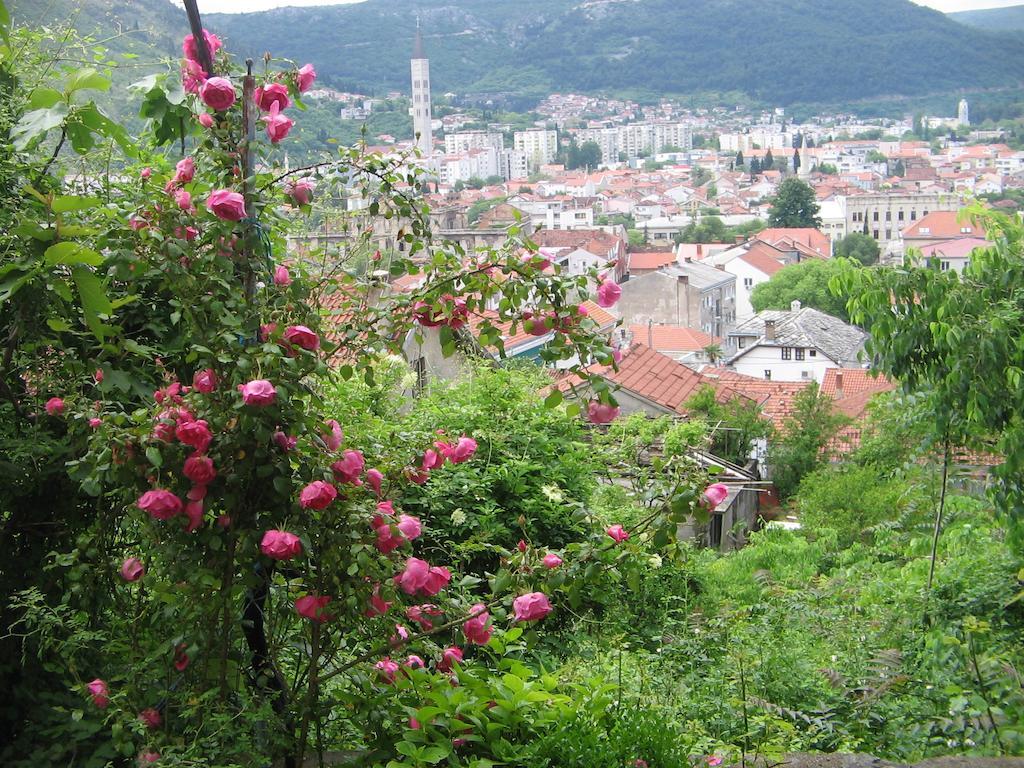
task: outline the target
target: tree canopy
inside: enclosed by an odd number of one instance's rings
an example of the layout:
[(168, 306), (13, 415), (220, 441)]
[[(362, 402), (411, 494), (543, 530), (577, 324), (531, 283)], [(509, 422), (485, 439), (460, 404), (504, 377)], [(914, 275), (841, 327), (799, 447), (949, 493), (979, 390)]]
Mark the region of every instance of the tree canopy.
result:
[(833, 257), (849, 257), (855, 259), (865, 266), (870, 266), (877, 263), (880, 255), (880, 248), (878, 244), (871, 236), (858, 232), (854, 232), (842, 238), (833, 245)]
[(817, 202), (814, 191), (806, 182), (794, 177), (788, 177), (780, 185), (776, 194), (772, 199), (772, 204), (769, 214), (770, 225), (774, 227), (797, 228), (816, 228), (822, 226), (819, 215), (820, 207)]
[(834, 295), (830, 289), (830, 280), (843, 273), (843, 265), (839, 259), (810, 259), (784, 268), (767, 281), (755, 286), (751, 294), (751, 304), (756, 312), (771, 309), (788, 310), (793, 300), (799, 300), (803, 306), (811, 307), (846, 321), (850, 319), (846, 306), (846, 298)]

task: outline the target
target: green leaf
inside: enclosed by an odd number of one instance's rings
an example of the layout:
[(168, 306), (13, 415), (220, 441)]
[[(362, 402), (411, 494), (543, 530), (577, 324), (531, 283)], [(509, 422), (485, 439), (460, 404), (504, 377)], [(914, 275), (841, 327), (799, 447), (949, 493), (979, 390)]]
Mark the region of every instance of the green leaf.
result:
[(10, 15), (3, 1), (4, 0), (0, 0), (0, 36), (6, 43), (9, 39)]
[(11, 129), (10, 133), (15, 149), (19, 151), (23, 150), (34, 140), (43, 136), (48, 132), (62, 124), (68, 113), (68, 108), (66, 104), (61, 103), (49, 108), (33, 110), (25, 113), (15, 126)]
[(34, 90), (29, 100), (29, 107), (32, 109), (47, 109), (52, 107), (63, 99), (61, 92), (54, 89), (41, 87)]
[(150, 446), (145, 451), (146, 456), (151, 465), (158, 469), (162, 467), (163, 463), (163, 459), (159, 449), (154, 446)]
[(545, 398), (544, 403), (545, 407), (551, 409), (559, 405), (563, 399), (563, 395), (561, 391), (557, 389), (553, 389), (549, 395)]
[(56, 213), (63, 213), (91, 208), (102, 205), (103, 201), (97, 197), (77, 196), (59, 196), (54, 199), (51, 205), (52, 210)]
[(91, 266), (99, 266), (105, 261), (101, 254), (76, 242), (61, 242), (47, 248), (44, 257), (45, 263), (50, 266), (61, 264), (69, 265), (84, 264)]
[(89, 67), (85, 67), (74, 72), (68, 80), (65, 87), (66, 93), (71, 94), (81, 90), (96, 90), (105, 91), (110, 89), (111, 82), (108, 78), (101, 74), (96, 69)]
[(101, 340), (106, 336), (111, 334), (111, 329), (100, 320), (100, 315), (110, 315), (113, 310), (102, 281), (91, 271), (84, 267), (75, 267), (72, 271), (72, 275), (78, 289), (86, 322), (97, 338)]

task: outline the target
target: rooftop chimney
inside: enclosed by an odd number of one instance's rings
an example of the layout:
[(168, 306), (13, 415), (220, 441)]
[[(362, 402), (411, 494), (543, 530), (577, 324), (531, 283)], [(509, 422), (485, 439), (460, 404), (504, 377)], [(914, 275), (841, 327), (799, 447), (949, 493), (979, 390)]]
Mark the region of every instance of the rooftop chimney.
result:
[(698, 243), (697, 245), (696, 243), (696, 253), (698, 257), (698, 258), (702, 257), (702, 244)]
[(835, 400), (840, 400), (844, 397), (843, 386), (843, 375), (842, 371), (837, 371), (835, 377)]
[(775, 340), (776, 335), (775, 320), (766, 320), (765, 325), (764, 336), (766, 340)]
[(802, 306), (800, 300), (793, 300), (791, 303), (791, 311), (795, 313), (796, 312), (800, 311)]

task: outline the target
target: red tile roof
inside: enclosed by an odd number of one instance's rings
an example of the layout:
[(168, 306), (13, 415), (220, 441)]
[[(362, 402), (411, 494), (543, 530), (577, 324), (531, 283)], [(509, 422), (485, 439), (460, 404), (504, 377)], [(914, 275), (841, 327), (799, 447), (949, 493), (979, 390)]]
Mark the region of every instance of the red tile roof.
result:
[[(830, 368), (826, 370), (821, 387), (822, 394), (841, 401), (863, 393), (875, 394), (894, 390), (897, 385), (882, 374), (873, 377), (868, 369), (860, 368)], [(842, 374), (842, 394), (837, 399), (837, 391), (838, 377)]]
[(810, 382), (799, 381), (793, 382), (773, 381), (752, 377), (724, 368), (705, 368), (702, 372), (708, 379), (714, 379), (760, 404), (763, 416), (771, 421), (776, 430), (783, 431), (786, 420), (793, 414), (793, 402), (796, 396), (808, 386)]
[(747, 252), (739, 257), (743, 261), (769, 276), (773, 275), (784, 268), (785, 264), (774, 255), (780, 253), (774, 247), (761, 242), (755, 242), (748, 250)]
[(699, 351), (710, 345), (718, 344), (721, 340), (695, 329), (676, 325), (656, 324), (649, 326), (640, 324), (627, 326), (634, 342), (648, 346), (649, 336), (653, 341), (653, 348), (657, 350), (678, 351)]
[[(717, 381), (704, 376), (664, 355), (641, 344), (635, 342), (624, 355), (618, 366), (618, 372), (610, 366), (595, 366), (590, 372), (599, 376), (636, 396), (649, 401), (669, 411), (683, 413), (684, 404), (705, 385), (711, 385), (715, 390), (718, 401), (725, 402), (744, 395)], [(582, 382), (578, 376), (568, 376), (557, 385), (564, 391)]]
[(638, 252), (630, 253), (629, 258), (629, 266), (630, 270), (646, 269), (652, 270), (675, 263), (677, 258), (674, 253), (670, 251), (668, 252)]
[(827, 256), (831, 254), (831, 243), (828, 237), (819, 230), (814, 228), (768, 228), (757, 233), (757, 239), (772, 244), (789, 242), (806, 246), (820, 255)]
[(983, 225), (966, 220), (960, 222), (958, 211), (934, 211), (905, 228), (902, 233), (905, 239), (915, 239), (919, 238), (948, 240), (967, 236), (984, 238), (986, 233)]

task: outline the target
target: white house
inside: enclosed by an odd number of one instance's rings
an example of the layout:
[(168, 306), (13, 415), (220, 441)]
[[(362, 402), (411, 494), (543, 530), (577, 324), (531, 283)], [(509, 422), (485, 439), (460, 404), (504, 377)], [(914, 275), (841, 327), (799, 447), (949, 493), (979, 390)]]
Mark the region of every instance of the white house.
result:
[(729, 332), (728, 336), (738, 350), (727, 362), (728, 366), (739, 373), (774, 381), (792, 381), (813, 380), (821, 384), (829, 367), (854, 368), (863, 366), (858, 360), (858, 354), (863, 348), (868, 336), (864, 331), (841, 320), (812, 308), (802, 308), (799, 301), (793, 301), (790, 310), (770, 310), (759, 313)]

